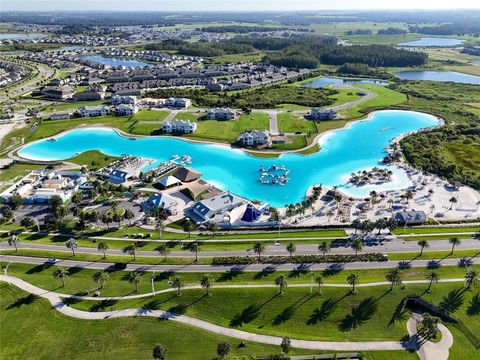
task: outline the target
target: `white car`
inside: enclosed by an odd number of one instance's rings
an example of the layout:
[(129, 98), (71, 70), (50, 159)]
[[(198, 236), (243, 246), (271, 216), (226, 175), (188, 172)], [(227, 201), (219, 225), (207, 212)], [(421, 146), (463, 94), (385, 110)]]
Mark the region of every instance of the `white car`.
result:
[(58, 262), (58, 259), (54, 258), (48, 258), (46, 262), (48, 264), (54, 264)]

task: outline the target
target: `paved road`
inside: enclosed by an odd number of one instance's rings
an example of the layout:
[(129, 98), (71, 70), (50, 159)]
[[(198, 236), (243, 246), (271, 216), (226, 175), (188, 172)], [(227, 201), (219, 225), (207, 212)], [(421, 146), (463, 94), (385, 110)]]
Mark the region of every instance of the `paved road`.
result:
[[(415, 241), (402, 241), (397, 239), (392, 241), (385, 241), (383, 245), (371, 246), (365, 246), (362, 252), (367, 253), (419, 252), (420, 248)], [(245, 250), (234, 250), (200, 251), (198, 257), (232, 256), (237, 256), (256, 255), (251, 247)], [(51, 251), (69, 251), (64, 244), (59, 245), (30, 242), (29, 240), (21, 242), (18, 246), (18, 248)], [(319, 253), (317, 244), (297, 244), (295, 255), (318, 255)], [(275, 255), (284, 256), (289, 254), (286, 248), (286, 241), (280, 245), (270, 245), (266, 247), (264, 255)], [(451, 245), (448, 240), (436, 240), (430, 242), (429, 248), (424, 251), (447, 251), (451, 250)], [(480, 254), (480, 241), (473, 239), (463, 239), (461, 245), (456, 248), (458, 250), (478, 250)], [(336, 247), (331, 250), (330, 254), (354, 254), (355, 252), (349, 247)], [(172, 251), (168, 256), (175, 257), (192, 257), (196, 255), (188, 250), (181, 251)], [(76, 253), (99, 254), (99, 251), (93, 247), (77, 247)], [(157, 251), (137, 250), (137, 256), (159, 256)], [(114, 255), (121, 255), (125, 254), (122, 249), (109, 249), (107, 254)], [(0, 243), (0, 250), (13, 250), (5, 240)], [(133, 240), (124, 243), (127, 247)]]
[[(192, 263), (183, 265), (152, 265), (134, 264), (126, 263), (124, 270), (132, 271), (136, 270), (150, 272), (173, 272), (196, 273), (221, 272), (237, 271), (246, 272), (277, 271), (292, 271), (297, 270), (307, 271), (311, 270), (315, 271), (328, 269), (349, 270), (378, 269), (390, 269), (398, 266), (399, 261), (371, 262), (356, 262), (337, 264), (326, 263), (306, 264), (258, 264), (258, 263), (247, 265), (222, 265), (220, 266), (195, 264), (192, 260)], [(110, 262), (82, 261), (72, 260), (72, 257), (64, 260), (59, 260), (55, 265), (66, 267), (77, 267), (101, 270), (115, 268), (115, 264)], [(0, 262), (9, 262), (39, 265), (45, 264), (46, 259), (39, 257), (18, 256), (2, 254), (0, 257)], [(413, 260), (408, 262), (411, 267), (426, 267), (432, 260)], [(439, 266), (458, 266), (458, 259), (447, 259), (439, 260)], [(480, 265), (480, 258), (472, 258), (471, 263), (476, 265)]]
[(268, 111), (269, 119), (269, 125), (270, 133), (274, 134), (278, 134), (279, 133), (278, 128), (277, 116), (278, 112), (276, 111)]
[(372, 91), (367, 89), (359, 88), (346, 84), (342, 84), (341, 88), (351, 88), (353, 92), (354, 91), (359, 92), (364, 92), (366, 95), (355, 101), (350, 102), (340, 105), (327, 108), (336, 111), (346, 110), (361, 104), (374, 98), (378, 96), (377, 95), (376, 93)]
[[(161, 310), (151, 310), (140, 308), (100, 312), (93, 312), (83, 311), (72, 308), (64, 303), (58, 293), (44, 290), (15, 277), (6, 277), (0, 274), (0, 281), (7, 281), (23, 290), (44, 298), (48, 300), (55, 309), (64, 315), (78, 319), (89, 320), (100, 320), (113, 318), (146, 316), (153, 317), (176, 322), (191, 326), (214, 333), (246, 341), (252, 341), (267, 344), (276, 345), (280, 345), (283, 339), (282, 337), (273, 336), (258, 334), (220, 326), (209, 322), (183, 315), (179, 315)], [(336, 342), (330, 341), (323, 341), (290, 339), (292, 347), (305, 349), (316, 350), (353, 351), (386, 350), (401, 350), (408, 349), (417, 350), (418, 348), (415, 341), (408, 341), (404, 342), (394, 341), (370, 341), (356, 342), (340, 341)]]

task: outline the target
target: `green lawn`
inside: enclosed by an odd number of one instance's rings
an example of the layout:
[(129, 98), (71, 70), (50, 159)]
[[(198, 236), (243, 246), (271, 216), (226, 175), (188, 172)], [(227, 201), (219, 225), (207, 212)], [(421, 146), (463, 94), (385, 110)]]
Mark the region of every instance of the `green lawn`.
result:
[(277, 115), (277, 121), (279, 130), (286, 132), (293, 133), (299, 131), (305, 133), (317, 133), (317, 129), (314, 122), (304, 119), (301, 115), (293, 114), (295, 113), (282, 112)]
[[(167, 349), (168, 360), (199, 360), (199, 353), (208, 358), (216, 358), (216, 345), (222, 341), (230, 342), (232, 350), (227, 359), (235, 359), (254, 356), (268, 356), (279, 353), (279, 347), (249, 342), (245, 348), (238, 348), (239, 340), (220, 336), (191, 327), (168, 321), (161, 322), (153, 318), (126, 318), (95, 321), (80, 320), (67, 317), (52, 309), (50, 304), (45, 299), (36, 299), (18, 288), (1, 284), (0, 289), (0, 323), (2, 327), (0, 338), (2, 345), (0, 349), (0, 358), (29, 360), (38, 359), (105, 359), (150, 359), (153, 347), (158, 343), (162, 343)], [(365, 360), (386, 360), (392, 357), (399, 360), (412, 359), (407, 351), (383, 352), (364, 352)], [(331, 351), (293, 350), (290, 355), (333, 353)]]
[(406, 95), (396, 91), (390, 89), (385, 87), (367, 84), (363, 84), (355, 86), (360, 89), (364, 88), (373, 91), (377, 93), (377, 97), (365, 102), (350, 109), (339, 112), (344, 118), (349, 119), (358, 118), (366, 115), (360, 111), (362, 110), (369, 109), (381, 109), (385, 108), (405, 102), (407, 99)]
[(141, 110), (135, 114), (132, 118), (132, 120), (143, 121), (162, 121), (166, 118), (169, 113), (169, 111), (165, 111), (145, 110)]
[(118, 158), (106, 155), (105, 155), (100, 152), (96, 150), (88, 151), (70, 159), (68, 161), (77, 164), (81, 166), (85, 166), (89, 169), (94, 171), (106, 166)]
[[(406, 289), (395, 288), (392, 292), (389, 286), (379, 286), (358, 288), (358, 294), (352, 294), (348, 288), (324, 287), (322, 296), (318, 296), (315, 292), (309, 295), (308, 288), (287, 288), (284, 294), (279, 294), (276, 288), (227, 289), (213, 288), (211, 297), (205, 296), (205, 290), (184, 290), (181, 296), (172, 296), (172, 292), (143, 299), (122, 300), (108, 306), (104, 310), (113, 310), (149, 306), (155, 308), (173, 311), (211, 322), (223, 326), (236, 328), (257, 333), (305, 339), (339, 341), (398, 340), (407, 334), (405, 322), (390, 323), (396, 307), (404, 296), (411, 294), (422, 294), (427, 286), (409, 284)], [(473, 332), (480, 334), (480, 315), (472, 315), (469, 304), (476, 291), (464, 291), (463, 284), (450, 284), (444, 283), (434, 285), (429, 293), (422, 295), (426, 299), (438, 305), (450, 291), (459, 291), (463, 296), (463, 301), (460, 307), (455, 311), (455, 315), (464, 321)], [(80, 301), (73, 304), (75, 308), (88, 311), (103, 305), (97, 301)], [(352, 315), (352, 308), (359, 309)]]
[[(92, 280), (92, 276), (97, 270), (90, 269), (70, 268), (70, 275), (66, 281), (67, 286), (59, 290), (60, 281), (55, 279), (53, 275), (58, 266), (31, 265), (18, 263), (11, 263), (8, 269), (9, 274), (20, 278), (46, 290), (53, 291), (53, 290), (68, 294), (83, 293), (92, 295), (94, 291), (98, 289), (98, 285)], [(211, 274), (214, 287), (218, 285), (243, 284), (273, 284), (276, 277), (282, 275), (287, 277), (289, 284), (310, 284), (310, 271), (240, 272), (215, 272)], [(352, 273), (356, 273), (363, 284), (372, 282), (385, 281), (385, 275), (389, 269), (370, 269), (366, 270), (343, 270), (338, 272), (314, 271), (314, 278), (319, 274), (323, 275), (327, 284), (345, 284), (347, 276)], [(134, 287), (128, 282), (124, 271), (112, 271), (106, 286), (101, 292), (102, 296), (122, 296), (130, 294)], [(464, 278), (465, 270), (458, 267), (440, 267), (436, 271), (441, 279), (458, 278)], [(424, 280), (426, 275), (432, 271), (425, 268), (413, 268), (403, 270), (405, 280)], [(158, 290), (170, 288), (167, 281), (172, 274), (167, 272), (157, 272), (155, 279), (155, 289)], [(178, 273), (186, 285), (198, 285), (203, 273)], [(151, 293), (150, 276), (146, 273), (139, 285), (139, 293)], [(474, 265), (472, 269), (479, 270), (480, 266)], [(0, 262), (2, 268), (8, 264)]]
[[(217, 344), (222, 341), (228, 341), (232, 346), (231, 359), (237, 356), (258, 355), (266, 355), (279, 352), (278, 347), (249, 342), (246, 348), (237, 348), (239, 340), (227, 338), (184, 325), (168, 321), (160, 321), (154, 318), (129, 318), (94, 321), (79, 320), (67, 317), (52, 309), (47, 300), (28, 297), (28, 293), (2, 283), (0, 287), (0, 322), (2, 329), (0, 333), (1, 346), (0, 353), (1, 358), (29, 360), (40, 359), (150, 359), (153, 347), (158, 343), (162, 343), (168, 350), (168, 359), (189, 360), (197, 360), (199, 355), (215, 358)], [(313, 353), (298, 350), (297, 354)]]
[(472, 226), (473, 227), (419, 227), (405, 228), (407, 229), (401, 228), (397, 228), (393, 230), (393, 233), (397, 235), (416, 234), (431, 234), (454, 233), (460, 233), (464, 232), (469, 233), (473, 232), (480, 231), (480, 228)]
[(2, 169), (0, 172), (0, 181), (9, 181), (9, 180), (13, 181), (17, 180), (26, 175), (33, 170), (36, 170), (44, 167), (43, 165), (39, 165), (23, 164), (18, 163), (13, 165), (8, 169)]

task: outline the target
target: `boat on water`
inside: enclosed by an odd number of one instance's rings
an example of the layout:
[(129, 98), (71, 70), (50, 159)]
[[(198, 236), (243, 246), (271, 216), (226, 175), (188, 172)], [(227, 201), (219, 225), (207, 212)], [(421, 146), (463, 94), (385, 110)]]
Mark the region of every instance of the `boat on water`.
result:
[(46, 141), (52, 142), (56, 142), (58, 140), (55, 138), (51, 138)]

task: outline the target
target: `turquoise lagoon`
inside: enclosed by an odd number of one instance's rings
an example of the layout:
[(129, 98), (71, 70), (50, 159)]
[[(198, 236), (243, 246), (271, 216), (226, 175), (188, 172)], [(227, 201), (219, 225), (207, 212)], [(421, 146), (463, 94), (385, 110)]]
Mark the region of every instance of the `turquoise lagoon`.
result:
[[(115, 156), (126, 154), (151, 158), (157, 160), (150, 168), (161, 162), (170, 160), (173, 155), (189, 155), (193, 158), (190, 166), (201, 172), (204, 180), (212, 183), (224, 190), (230, 191), (247, 198), (268, 202), (273, 206), (280, 207), (286, 204), (299, 202), (304, 198), (308, 188), (315, 184), (330, 186), (338, 185), (341, 190), (350, 196), (367, 197), (370, 191), (394, 190), (408, 187), (410, 183), (404, 171), (394, 167), (390, 167), (394, 174), (393, 181), (382, 185), (373, 185), (359, 188), (345, 185), (350, 173), (376, 166), (382, 166), (379, 162), (385, 154), (385, 148), (393, 138), (406, 133), (439, 125), (439, 121), (435, 116), (414, 112), (389, 110), (374, 112), (365, 120), (352, 123), (346, 128), (328, 133), (321, 137), (319, 141), (321, 148), (320, 152), (308, 155), (284, 154), (277, 158), (260, 158), (250, 155), (239, 149), (233, 149), (226, 146), (192, 142), (180, 138), (166, 137), (145, 137), (134, 140), (108, 128), (85, 128), (72, 130), (55, 137), (56, 141), (41, 140), (27, 145), (17, 153), (24, 158), (43, 160), (62, 160), (70, 158), (79, 153), (91, 150), (98, 150), (108, 155)], [(261, 165), (266, 168), (274, 164), (286, 166), (290, 171), (290, 181), (285, 185), (264, 185), (258, 179), (260, 175), (259, 169)]]

